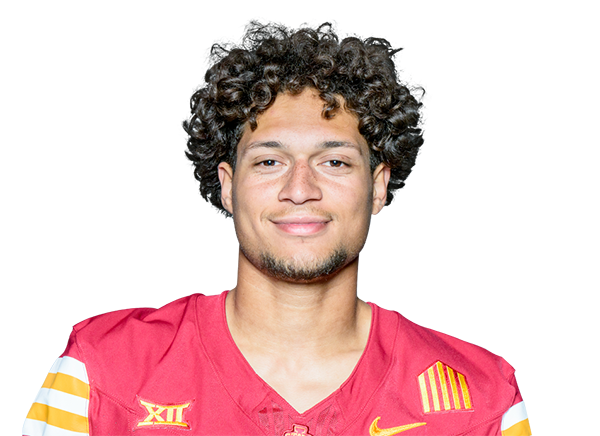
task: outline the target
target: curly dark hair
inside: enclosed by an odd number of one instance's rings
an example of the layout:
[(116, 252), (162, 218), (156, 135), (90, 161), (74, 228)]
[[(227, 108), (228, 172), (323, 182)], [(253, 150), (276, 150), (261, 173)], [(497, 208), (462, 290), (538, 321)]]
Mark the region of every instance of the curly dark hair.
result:
[(419, 125), (421, 104), (406, 85), (399, 82), (392, 57), (402, 49), (393, 49), (386, 39), (347, 37), (340, 42), (330, 23), (325, 23), (317, 28), (289, 29), (281, 25), (250, 22), (240, 46), (214, 44), (211, 50), (212, 67), (205, 74), (205, 86), (196, 91), (191, 98), (191, 118), (182, 124), (189, 136), (186, 155), (195, 164), (194, 176), (200, 183), (200, 194), (226, 215), (230, 215), (221, 204), (217, 165), (225, 160), (235, 170), (237, 146), (247, 122), (253, 131), (257, 126), (257, 117), (271, 106), (279, 93), (299, 94), (306, 88), (315, 88), (324, 102), (323, 117), (331, 119), (340, 105), (339, 95), (343, 98), (344, 108), (358, 116), (358, 129), (370, 147), (370, 164), (373, 171), (382, 161), (392, 170), (385, 205), (392, 201), (394, 191), (402, 187), (411, 171), (423, 139)]

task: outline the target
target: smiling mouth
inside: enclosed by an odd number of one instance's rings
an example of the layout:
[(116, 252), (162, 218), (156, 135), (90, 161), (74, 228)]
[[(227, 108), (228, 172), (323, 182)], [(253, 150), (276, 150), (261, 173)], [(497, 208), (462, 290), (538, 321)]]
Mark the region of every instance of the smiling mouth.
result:
[(303, 217), (288, 217), (272, 220), (273, 223), (277, 228), (285, 233), (293, 235), (305, 236), (317, 234), (326, 228), (331, 219), (322, 217), (301, 216)]

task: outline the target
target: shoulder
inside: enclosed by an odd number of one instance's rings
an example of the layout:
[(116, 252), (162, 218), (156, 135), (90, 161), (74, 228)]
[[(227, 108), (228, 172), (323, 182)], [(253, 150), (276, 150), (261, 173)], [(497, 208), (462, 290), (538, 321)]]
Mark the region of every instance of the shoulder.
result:
[[(385, 335), (394, 334), (393, 347), (390, 351), (392, 363), (390, 366), (391, 378), (396, 378), (403, 385), (405, 391), (414, 401), (415, 412), (425, 416), (432, 426), (439, 419), (441, 425), (448, 425), (448, 419), (452, 419), (459, 428), (481, 430), (480, 426), (486, 423), (499, 427), (502, 415), (520, 398), (514, 377), (514, 368), (501, 357), (481, 347), (446, 334), (415, 324), (398, 313), (377, 308), (378, 326), (379, 333)], [(393, 376), (397, 371), (401, 376)]]
[(120, 336), (141, 335), (150, 331), (156, 334), (167, 333), (176, 328), (181, 319), (193, 309), (198, 300), (209, 298), (198, 293), (175, 300), (159, 308), (135, 308), (119, 310), (95, 316), (80, 322), (73, 327), (74, 332), (80, 340), (99, 342), (116, 339)]
[[(90, 380), (98, 386), (105, 386), (115, 383), (126, 383), (130, 380), (121, 380), (120, 375), (127, 377), (145, 371), (157, 365), (167, 355), (184, 356), (183, 350), (192, 347), (198, 335), (198, 307), (218, 305), (220, 296), (205, 296), (197, 293), (174, 301), (160, 308), (138, 308), (121, 310), (107, 313), (90, 318), (75, 325), (64, 356), (72, 357), (84, 363), (89, 375)], [(181, 353), (176, 352), (181, 349)]]
[(409, 357), (414, 366), (419, 368), (428, 369), (430, 365), (439, 361), (449, 365), (451, 361), (457, 369), (459, 368), (471, 374), (475, 377), (493, 377), (509, 382), (513, 376), (514, 368), (501, 357), (479, 346), (438, 331), (421, 326), (409, 320), (397, 312), (386, 310), (376, 306), (378, 311), (379, 325), (379, 330), (387, 330), (389, 335), (392, 329), (395, 336), (394, 354), (398, 357), (405, 359)]
[(106, 346), (113, 348), (118, 345), (120, 341), (130, 341), (134, 339), (138, 349), (146, 342), (153, 343), (160, 342), (181, 333), (182, 329), (195, 328), (198, 311), (210, 310), (211, 305), (215, 307), (219, 305), (224, 295), (207, 296), (200, 294), (194, 294), (176, 300), (158, 308), (138, 308), (126, 309), (110, 312), (92, 317), (77, 324), (73, 327), (73, 333), (80, 348), (93, 347), (95, 353)]

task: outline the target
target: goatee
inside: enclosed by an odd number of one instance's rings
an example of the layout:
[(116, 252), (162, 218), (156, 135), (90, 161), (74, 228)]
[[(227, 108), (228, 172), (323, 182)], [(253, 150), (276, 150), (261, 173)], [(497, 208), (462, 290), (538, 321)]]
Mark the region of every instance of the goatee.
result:
[(312, 265), (296, 265), (292, 260), (276, 258), (271, 253), (262, 253), (260, 257), (260, 269), (264, 271), (271, 276), (284, 281), (297, 282), (312, 282), (318, 279), (322, 279), (335, 273), (345, 265), (348, 258), (348, 251), (344, 248), (337, 248), (328, 258), (316, 262)]

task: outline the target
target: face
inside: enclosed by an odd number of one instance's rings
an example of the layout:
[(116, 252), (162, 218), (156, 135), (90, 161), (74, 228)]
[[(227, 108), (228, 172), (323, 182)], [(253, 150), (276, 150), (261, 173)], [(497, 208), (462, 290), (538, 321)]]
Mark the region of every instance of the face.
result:
[(369, 147), (359, 132), (357, 117), (340, 108), (330, 120), (322, 118), (323, 102), (313, 90), (307, 89), (298, 95), (280, 94), (272, 106), (257, 118), (257, 128), (253, 131), (247, 126), (238, 146), (235, 174), (227, 163), (219, 164), (219, 176), (222, 188), (222, 204), (233, 216), (236, 231), (244, 257), (257, 269), (273, 277), (294, 282), (313, 282), (329, 277), (356, 259), (365, 242), (372, 214), (379, 213), (385, 202), (390, 169), (381, 164), (372, 174), (369, 164)]

